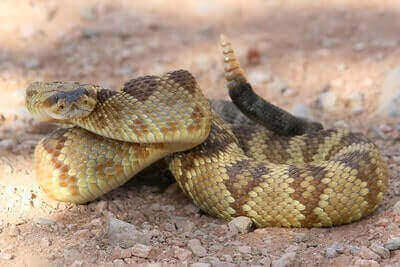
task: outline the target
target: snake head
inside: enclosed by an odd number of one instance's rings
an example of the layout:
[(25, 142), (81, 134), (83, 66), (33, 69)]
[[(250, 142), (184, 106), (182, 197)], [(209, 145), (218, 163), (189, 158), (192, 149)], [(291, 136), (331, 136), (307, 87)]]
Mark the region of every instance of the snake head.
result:
[(27, 88), (27, 96), (35, 94), (39, 94), (36, 98), (41, 109), (50, 117), (57, 120), (65, 120), (86, 117), (93, 111), (97, 103), (97, 85), (81, 84), (77, 82), (34, 82)]

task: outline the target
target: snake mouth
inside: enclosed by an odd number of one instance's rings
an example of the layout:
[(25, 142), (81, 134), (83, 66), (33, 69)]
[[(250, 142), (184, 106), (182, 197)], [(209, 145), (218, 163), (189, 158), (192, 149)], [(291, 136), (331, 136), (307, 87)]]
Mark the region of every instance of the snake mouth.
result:
[(47, 112), (48, 116), (52, 117), (54, 119), (61, 120), (77, 118), (82, 118), (88, 116), (92, 111), (93, 110), (83, 108), (81, 107), (77, 108), (75, 105), (74, 107), (61, 113), (56, 113), (48, 110)]

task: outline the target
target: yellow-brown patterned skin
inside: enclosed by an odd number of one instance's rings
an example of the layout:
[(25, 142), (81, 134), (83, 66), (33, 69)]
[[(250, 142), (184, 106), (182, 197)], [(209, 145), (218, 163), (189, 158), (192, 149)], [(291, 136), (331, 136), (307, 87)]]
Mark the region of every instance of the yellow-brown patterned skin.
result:
[[(81, 117), (67, 121), (79, 126), (67, 129), (60, 129), (39, 143), (35, 152), (36, 172), (40, 185), (49, 196), (59, 200), (80, 203), (90, 201), (124, 183), (140, 170), (158, 159), (169, 155), (169, 167), (183, 191), (203, 210), (215, 216), (229, 220), (237, 216), (248, 216), (259, 226), (310, 227), (325, 227), (349, 223), (368, 215), (376, 209), (383, 198), (387, 188), (388, 176), (387, 166), (376, 146), (363, 136), (342, 130), (323, 130), (293, 137), (277, 135), (261, 127), (231, 126), (211, 111), (208, 101), (204, 98), (193, 77), (186, 71), (169, 72), (163, 76), (147, 76), (135, 79), (127, 83), (122, 91), (116, 92), (95, 88), (98, 103), (88, 117)], [(36, 84), (26, 96), (40, 100), (41, 85)], [(226, 71), (244, 76), (238, 63), (232, 68), (227, 67)], [(38, 101), (36, 105), (29, 105), (29, 109), (44, 116)]]

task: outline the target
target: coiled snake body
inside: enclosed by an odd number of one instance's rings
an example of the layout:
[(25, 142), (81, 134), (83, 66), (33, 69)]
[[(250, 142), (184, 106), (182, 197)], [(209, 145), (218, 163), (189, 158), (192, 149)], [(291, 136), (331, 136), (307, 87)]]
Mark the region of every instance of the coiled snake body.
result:
[(229, 220), (237, 216), (248, 216), (259, 226), (312, 227), (323, 227), (349, 223), (372, 213), (382, 200), (387, 187), (388, 177), (387, 167), (377, 147), (363, 136), (342, 130), (322, 130), (322, 125), (297, 118), (263, 100), (252, 91), (229, 44), (222, 39), (226, 77), (231, 98), (243, 113), (263, 126), (230, 125), (211, 109), (209, 101), (204, 97), (195, 80), (189, 72), (181, 70), (167, 73), (162, 76), (145, 76), (128, 81), (122, 90), (118, 92), (91, 85), (68, 82), (34, 82), (27, 88), (26, 101), (28, 110), (40, 119), (73, 124), (71, 128), (59, 129), (39, 142), (35, 151), (36, 176), (42, 189), (51, 197), (61, 201), (83, 203), (93, 200), (124, 183), (145, 167), (168, 155), (169, 168), (183, 191), (203, 210), (213, 215)]

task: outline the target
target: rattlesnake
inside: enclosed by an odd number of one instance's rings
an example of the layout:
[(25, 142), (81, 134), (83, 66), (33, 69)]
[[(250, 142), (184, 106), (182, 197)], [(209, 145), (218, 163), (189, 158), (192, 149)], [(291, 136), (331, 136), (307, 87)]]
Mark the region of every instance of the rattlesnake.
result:
[(244, 114), (262, 126), (242, 124), (230, 125), (211, 109), (209, 101), (204, 97), (194, 78), (189, 72), (182, 70), (169, 72), (161, 76), (146, 76), (133, 79), (126, 83), (121, 91), (112, 91), (99, 86), (74, 82), (34, 82), (27, 88), (26, 103), (28, 110), (39, 119), (67, 123), (75, 126), (57, 130), (39, 142), (35, 150), (35, 164), (37, 180), (45, 193), (56, 200), (83, 203), (93, 200), (126, 182), (140, 170), (162, 158), (166, 158), (170, 169), (180, 187), (203, 211), (227, 220), (237, 216), (248, 216), (259, 226), (312, 227), (323, 227), (349, 223), (372, 213), (379, 205), (387, 188), (388, 178), (387, 166), (377, 147), (364, 136), (343, 130), (323, 130), (321, 124), (300, 119), (270, 104), (256, 95), (248, 83), (229, 43), (222, 39), (226, 78), (232, 100)]

